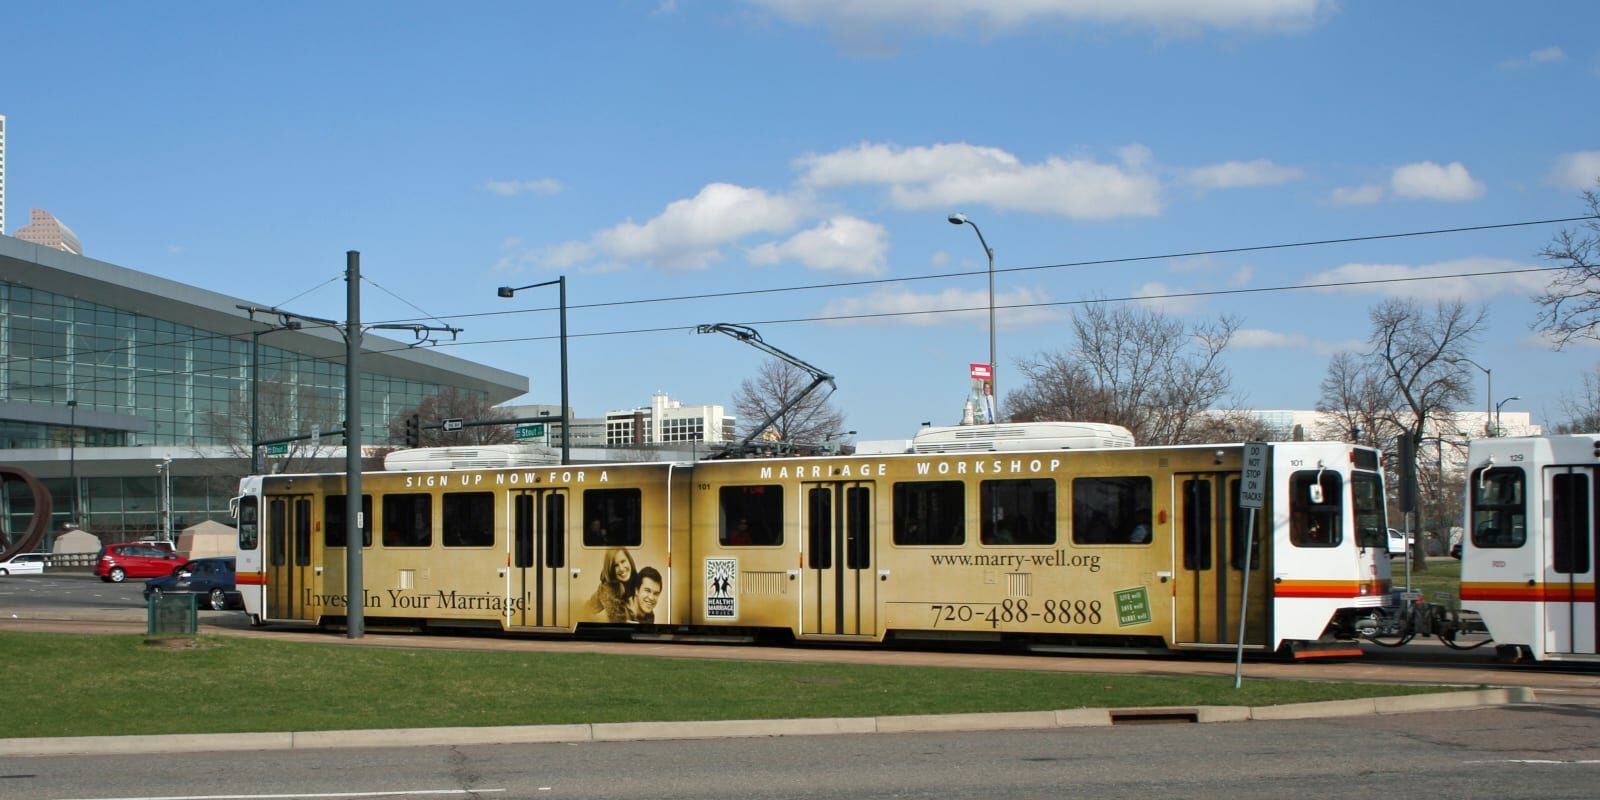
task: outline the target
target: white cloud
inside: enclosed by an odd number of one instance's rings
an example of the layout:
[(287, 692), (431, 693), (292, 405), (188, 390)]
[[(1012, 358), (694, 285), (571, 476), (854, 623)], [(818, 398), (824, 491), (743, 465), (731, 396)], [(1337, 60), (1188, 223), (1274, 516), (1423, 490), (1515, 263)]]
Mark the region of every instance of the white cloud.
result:
[(1558, 45), (1535, 50), (1524, 56), (1503, 61), (1500, 67), (1510, 69), (1529, 68), (1540, 64), (1557, 62), (1565, 60), (1566, 56), (1563, 50)]
[[(673, 201), (657, 216), (642, 224), (627, 221), (597, 233), (587, 242), (567, 242), (545, 250), (545, 258), (576, 257), (589, 248), (589, 256), (603, 255), (620, 262), (645, 262), (659, 267), (675, 269), (702, 269), (723, 258), (721, 248), (751, 234), (787, 232), (798, 224), (805, 208), (800, 201), (755, 189), (723, 183), (705, 185), (694, 197)], [(541, 259), (544, 266), (557, 266), (557, 261)]]
[(1204, 298), (1189, 296), (1171, 296), (1177, 294), (1183, 294), (1189, 290), (1169, 286), (1159, 282), (1147, 282), (1133, 291), (1132, 295), (1138, 305), (1172, 315), (1181, 315), (1191, 313), (1203, 306)]
[(1385, 194), (1385, 188), (1379, 184), (1369, 184), (1355, 187), (1342, 187), (1334, 189), (1330, 198), (1333, 204), (1342, 206), (1351, 205), (1366, 205), (1373, 204), (1383, 201)]
[(860, 274), (881, 274), (885, 268), (888, 246), (887, 231), (883, 226), (851, 216), (835, 216), (816, 227), (799, 233), (782, 243), (766, 243), (750, 249), (746, 255), (751, 264), (765, 265), (787, 260), (798, 261), (811, 269), (839, 271)]
[(1600, 150), (1590, 150), (1564, 154), (1558, 158), (1549, 176), (1550, 182), (1563, 187), (1581, 190), (1596, 189), (1596, 181), (1600, 179)]
[(1241, 328), (1235, 332), (1230, 342), (1231, 346), (1241, 349), (1296, 348), (1304, 348), (1311, 345), (1310, 337), (1297, 333), (1286, 333), (1262, 329)]
[[(1422, 265), (1352, 263), (1305, 277), (1303, 284), (1356, 283), (1360, 285), (1332, 287), (1322, 290), (1347, 294), (1377, 294), (1382, 296), (1426, 300), (1460, 300), (1466, 302), (1479, 302), (1501, 294), (1524, 296), (1543, 290), (1549, 277), (1539, 272), (1498, 275), (1480, 273), (1532, 269), (1532, 266), (1505, 259), (1468, 258)], [(1464, 278), (1424, 280), (1429, 277), (1462, 274), (1473, 276)]]
[(1020, 169), (1022, 165), (1014, 155), (999, 149), (959, 143), (902, 148), (886, 144), (875, 144), (863, 142), (853, 147), (822, 155), (806, 155), (795, 160), (794, 165), (805, 172), (799, 180), (806, 185), (821, 188), (859, 184), (900, 184), (928, 182), (952, 171), (969, 173)]
[(564, 190), (563, 184), (558, 180), (550, 178), (532, 180), (507, 180), (503, 181), (490, 179), (483, 186), (483, 190), (502, 196), (512, 196), (523, 194), (554, 195)]
[(891, 202), (902, 209), (945, 209), (964, 204), (983, 204), (999, 210), (1014, 210), (1080, 219), (1105, 219), (1126, 216), (1156, 215), (1162, 208), (1160, 181), (1147, 172), (1151, 159), (1148, 149), (1137, 145), (1119, 150), (1120, 164), (1054, 157), (1029, 165), (1004, 150), (961, 143), (905, 148), (892, 145), (863, 143), (853, 148), (797, 159), (795, 165), (803, 171), (800, 181), (810, 187), (838, 187), (852, 185), (887, 185)]
[(1236, 331), (1230, 341), (1230, 347), (1243, 350), (1256, 349), (1286, 349), (1300, 351), (1307, 351), (1320, 355), (1328, 356), (1354, 348), (1359, 350), (1367, 345), (1362, 342), (1347, 342), (1334, 343), (1317, 340), (1300, 333), (1288, 333), (1263, 329), (1242, 328)]
[(1396, 196), (1452, 202), (1461, 202), (1476, 199), (1484, 194), (1485, 186), (1473, 178), (1465, 166), (1457, 161), (1444, 166), (1430, 160), (1406, 165), (1396, 168), (1391, 175), (1390, 186)]
[(1246, 162), (1234, 161), (1190, 170), (1186, 177), (1187, 183), (1207, 189), (1222, 189), (1279, 185), (1300, 179), (1304, 173), (1301, 169), (1282, 166), (1263, 159)]
[(827, 25), (841, 36), (859, 36), (861, 31), (905, 29), (951, 33), (977, 26), (991, 32), (1006, 32), (1049, 22), (1135, 25), (1170, 33), (1200, 29), (1305, 30), (1336, 6), (1332, 0), (1136, 0), (878, 0), (746, 0), (794, 23)]
[[(989, 296), (986, 289), (967, 290), (951, 288), (937, 293), (925, 294), (899, 289), (881, 289), (863, 297), (833, 300), (823, 310), (824, 318), (869, 317), (863, 320), (847, 319), (839, 322), (870, 322), (923, 327), (979, 322), (987, 328)], [(995, 294), (997, 328), (1012, 329), (1060, 320), (1062, 316), (1055, 306), (1009, 308), (1005, 306), (1033, 306), (1052, 302), (1044, 292), (1025, 288)]]

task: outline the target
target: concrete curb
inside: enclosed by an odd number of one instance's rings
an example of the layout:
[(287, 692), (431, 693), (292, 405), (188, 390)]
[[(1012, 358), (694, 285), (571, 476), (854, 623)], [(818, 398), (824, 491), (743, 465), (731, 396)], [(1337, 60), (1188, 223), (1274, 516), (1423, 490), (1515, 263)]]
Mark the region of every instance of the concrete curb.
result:
[(431, 728), (256, 733), (154, 735), (0, 739), (0, 756), (18, 757), (93, 754), (97, 755), (229, 751), (255, 751), (418, 746), (605, 742), (820, 735), (1052, 729), (1110, 726), (1123, 722), (1160, 721), (1209, 723), (1305, 719), (1458, 710), (1538, 702), (1533, 688), (1515, 687), (1258, 707), (1226, 706), (1126, 709), (1072, 709), (1044, 711), (847, 718), (606, 723), (527, 726)]

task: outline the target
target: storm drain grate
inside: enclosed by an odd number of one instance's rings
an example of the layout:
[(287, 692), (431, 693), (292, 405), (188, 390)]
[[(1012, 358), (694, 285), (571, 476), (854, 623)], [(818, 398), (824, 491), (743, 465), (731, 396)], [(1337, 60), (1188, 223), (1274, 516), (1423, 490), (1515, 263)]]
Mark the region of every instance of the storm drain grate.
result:
[(1112, 725), (1139, 724), (1161, 724), (1198, 723), (1198, 711), (1185, 709), (1126, 709), (1110, 711)]

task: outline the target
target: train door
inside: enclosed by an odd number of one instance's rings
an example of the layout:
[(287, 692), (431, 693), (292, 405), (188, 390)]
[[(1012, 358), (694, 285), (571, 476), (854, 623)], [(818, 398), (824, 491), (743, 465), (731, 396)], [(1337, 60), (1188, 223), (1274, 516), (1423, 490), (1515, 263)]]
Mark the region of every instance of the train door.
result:
[(569, 493), (565, 488), (513, 492), (508, 585), (508, 625), (523, 627), (570, 628), (571, 582), (567, 569), (567, 529)]
[(1597, 492), (1596, 469), (1591, 467), (1562, 466), (1545, 468), (1544, 486), (1549, 516), (1544, 525), (1547, 535), (1543, 582), (1545, 586), (1544, 650), (1548, 653), (1577, 654), (1596, 654), (1600, 635), (1600, 621), (1596, 612), (1596, 570), (1594, 554), (1600, 549), (1600, 531), (1596, 518)]
[(1174, 641), (1180, 645), (1222, 645), (1238, 643), (1239, 617), (1242, 605), (1247, 614), (1246, 645), (1255, 646), (1265, 645), (1266, 585), (1260, 572), (1262, 519), (1257, 511), (1256, 532), (1250, 545), (1248, 603), (1244, 604), (1245, 538), (1248, 513), (1238, 505), (1240, 478), (1237, 473), (1176, 474), (1175, 511), (1176, 539)]
[(877, 637), (876, 609), (877, 605), (872, 484), (859, 482), (803, 483), (801, 502), (802, 564), (800, 631), (804, 635)]
[(313, 540), (312, 496), (308, 494), (272, 495), (267, 498), (265, 527), (266, 539), (267, 599), (266, 618), (277, 620), (314, 620), (313, 614), (306, 602), (307, 596), (315, 592), (312, 548)]

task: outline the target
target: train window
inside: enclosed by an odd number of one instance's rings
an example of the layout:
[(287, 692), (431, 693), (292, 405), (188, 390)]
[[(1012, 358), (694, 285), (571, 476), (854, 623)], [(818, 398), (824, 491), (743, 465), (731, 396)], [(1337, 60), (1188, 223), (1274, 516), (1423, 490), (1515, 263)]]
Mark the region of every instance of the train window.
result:
[(872, 535), (871, 492), (867, 487), (856, 486), (845, 489), (846, 509), (845, 530), (846, 567), (850, 569), (865, 569), (871, 567), (871, 539)]
[(494, 495), (488, 491), (467, 493), (445, 493), (442, 500), (442, 542), (445, 547), (486, 547), (494, 545)]
[(432, 543), (432, 495), (418, 493), (385, 495), (382, 502), (383, 520), (383, 544), (387, 547), (429, 547)]
[[(346, 495), (329, 495), (324, 498), (324, 546), (332, 548), (346, 547), (347, 543), (347, 522), (346, 518), (347, 508)], [(365, 525), (363, 532), (363, 547), (370, 547), (372, 543), (371, 529), (372, 513), (372, 497), (368, 494), (362, 494), (362, 514)]]
[(534, 520), (534, 495), (530, 493), (521, 493), (513, 496), (513, 567), (524, 568), (534, 566), (535, 559), (534, 536), (535, 529)]
[(1342, 523), (1343, 509), (1342, 476), (1337, 472), (1324, 469), (1297, 471), (1289, 476), (1290, 504), (1290, 544), (1300, 547), (1336, 547), (1342, 543)]
[(893, 536), (895, 545), (959, 545), (964, 543), (964, 485), (959, 481), (897, 482), (893, 490)]
[(584, 491), (583, 508), (585, 522), (583, 545), (590, 547), (636, 547), (642, 543), (642, 491), (638, 489), (601, 489)]
[(1184, 480), (1181, 489), (1182, 534), (1183, 540), (1183, 563), (1186, 570), (1200, 571), (1213, 569), (1213, 518), (1212, 507), (1213, 485), (1210, 480)]
[(311, 566), (311, 533), (312, 525), (311, 512), (312, 504), (309, 498), (297, 498), (294, 503), (294, 561), (296, 566)]
[(986, 545), (1048, 545), (1056, 543), (1056, 483), (1051, 479), (983, 481), (980, 485), (980, 541)]
[(246, 496), (241, 498), (238, 511), (239, 531), (239, 551), (255, 551), (259, 545), (259, 511), (258, 498), (254, 496)]
[(1074, 544), (1141, 544), (1151, 541), (1152, 479), (1142, 476), (1079, 478), (1073, 480), (1072, 536)]
[(1551, 522), (1552, 567), (1555, 572), (1565, 574), (1585, 574), (1590, 570), (1589, 534), (1590, 528), (1590, 477), (1582, 472), (1552, 475), (1551, 492), (1552, 515)]
[(724, 546), (774, 546), (783, 544), (783, 487), (779, 485), (760, 485), (756, 486), (724, 486), (719, 492), (720, 506), (719, 543)]
[(565, 494), (549, 494), (545, 501), (545, 522), (544, 526), (545, 548), (545, 568), (559, 568), (565, 566), (564, 532), (565, 528)]
[(287, 502), (281, 499), (275, 499), (270, 502), (268, 520), (268, 534), (269, 563), (273, 566), (284, 566), (287, 562), (287, 528), (288, 506)]
[(832, 491), (825, 488), (813, 488), (806, 492), (807, 514), (807, 541), (808, 567), (812, 569), (828, 569), (832, 567), (833, 560), (832, 545)]
[(1472, 498), (1471, 519), (1471, 533), (1473, 546), (1481, 548), (1520, 548), (1525, 542), (1526, 499), (1524, 472), (1518, 467), (1493, 467), (1474, 470), (1469, 486)]
[(1377, 473), (1356, 471), (1351, 477), (1357, 546), (1362, 547), (1388, 549), (1387, 523), (1384, 506), (1384, 492), (1381, 478)]
[[(1231, 478), (1227, 492), (1232, 542), (1229, 560), (1231, 567), (1236, 570), (1242, 569), (1250, 514), (1240, 506), (1240, 485), (1242, 481), (1237, 478)], [(1264, 515), (1260, 509), (1253, 515), (1255, 523), (1253, 535), (1249, 536), (1250, 570), (1260, 570), (1264, 522)]]

